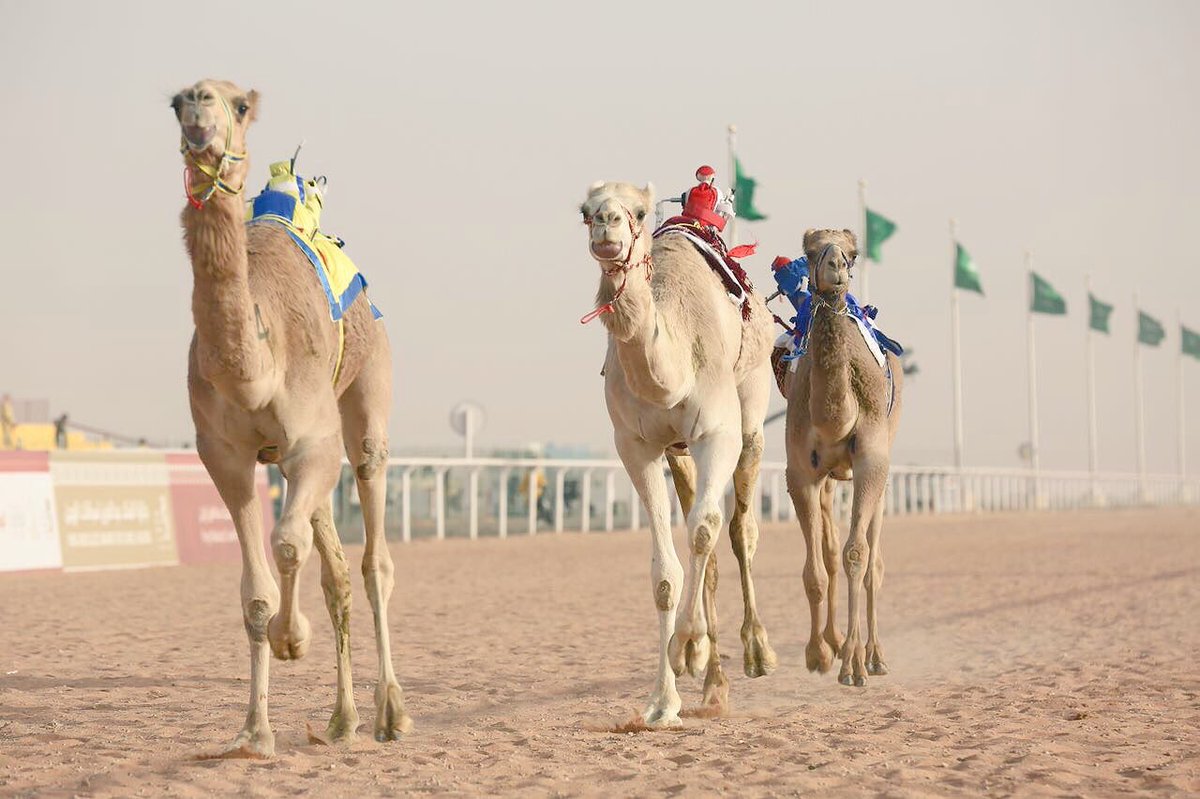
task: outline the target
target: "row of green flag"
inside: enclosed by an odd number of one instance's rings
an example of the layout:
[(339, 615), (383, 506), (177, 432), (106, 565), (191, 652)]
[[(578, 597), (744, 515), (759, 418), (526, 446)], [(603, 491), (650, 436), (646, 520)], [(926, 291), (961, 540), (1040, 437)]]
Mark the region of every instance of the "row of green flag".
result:
[[(869, 259), (879, 263), (882, 259), (882, 244), (896, 232), (896, 223), (868, 207), (865, 211), (865, 237), (864, 248)], [(1031, 273), (1032, 291), (1030, 310), (1036, 314), (1066, 315), (1066, 301), (1049, 282), (1036, 273)], [(753, 197), (757, 182), (743, 172), (740, 161), (735, 158), (735, 210), (738, 217), (752, 221), (767, 219), (754, 206)], [(962, 245), (956, 242), (954, 283), (957, 288), (984, 295), (981, 278), (972, 258)], [(1166, 336), (1165, 328), (1158, 320), (1139, 310), (1137, 342), (1151, 346), (1158, 346)], [(1089, 325), (1091, 329), (1108, 334), (1110, 316), (1115, 306), (1101, 301), (1089, 293), (1090, 317)], [(1181, 325), (1182, 353), (1200, 359), (1200, 333)]]
[[(1031, 273), (1032, 288), (1030, 308), (1031, 312), (1052, 315), (1065, 315), (1067, 311), (1065, 300), (1049, 282), (1036, 273)], [(956, 256), (954, 282), (957, 288), (984, 294), (979, 273), (969, 254), (961, 245), (956, 243)], [(1158, 346), (1166, 336), (1166, 329), (1157, 319), (1139, 310), (1137, 341), (1150, 346)], [(1115, 306), (1104, 302), (1089, 293), (1089, 328), (1103, 333), (1110, 334), (1109, 319)], [(1181, 325), (1182, 353), (1200, 359), (1200, 333)]]

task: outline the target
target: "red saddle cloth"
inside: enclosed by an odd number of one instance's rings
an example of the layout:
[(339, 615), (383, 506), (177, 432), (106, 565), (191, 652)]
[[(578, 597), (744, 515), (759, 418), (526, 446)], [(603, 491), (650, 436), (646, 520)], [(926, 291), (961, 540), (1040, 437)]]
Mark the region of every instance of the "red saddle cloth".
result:
[(751, 254), (755, 251), (755, 245), (742, 245), (729, 250), (718, 232), (713, 227), (701, 224), (686, 216), (677, 216), (669, 219), (652, 234), (655, 239), (673, 232), (702, 239), (712, 251), (696, 246), (697, 251), (702, 254), (712, 270), (720, 278), (725, 289), (730, 296), (741, 301), (741, 311), (744, 320), (749, 318), (751, 308), (749, 298), (754, 289), (752, 281), (736, 259)]

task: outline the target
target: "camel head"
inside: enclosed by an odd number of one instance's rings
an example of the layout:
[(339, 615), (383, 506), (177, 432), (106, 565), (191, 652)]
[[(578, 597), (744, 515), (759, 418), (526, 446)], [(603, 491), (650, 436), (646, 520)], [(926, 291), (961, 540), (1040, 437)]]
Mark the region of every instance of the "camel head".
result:
[[(203, 80), (174, 94), (171, 104), (180, 126), (181, 146), (185, 160), (197, 173), (195, 177), (200, 189), (215, 182), (217, 187), (229, 194), (240, 193), (248, 166), (246, 159), (246, 132), (256, 116), (259, 95), (254, 91), (245, 91), (228, 81)], [(209, 189), (204, 199), (213, 193)]]
[(580, 208), (584, 223), (589, 229), (589, 252), (607, 272), (614, 265), (624, 267), (633, 262), (636, 253), (649, 253), (652, 232), (648, 221), (653, 210), (653, 186), (648, 184), (642, 189), (628, 183), (599, 181), (591, 185), (586, 199)]
[(855, 235), (849, 230), (809, 229), (803, 237), (803, 248), (809, 264), (810, 290), (828, 297), (842, 297), (848, 292), (851, 280), (850, 271), (854, 264), (858, 254)]

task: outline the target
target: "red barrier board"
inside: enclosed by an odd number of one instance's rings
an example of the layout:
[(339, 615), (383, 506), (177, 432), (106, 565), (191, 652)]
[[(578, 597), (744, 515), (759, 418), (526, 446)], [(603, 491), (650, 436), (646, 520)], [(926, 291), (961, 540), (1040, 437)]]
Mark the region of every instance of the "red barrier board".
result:
[[(192, 564), (237, 561), (240, 557), (240, 549), (235, 528), (229, 513), (215, 486), (197, 455), (193, 453), (167, 453), (167, 462), (170, 494), (180, 563)], [(274, 522), (265, 468), (259, 467), (256, 474), (256, 487), (261, 506), (264, 530), (268, 537)]]

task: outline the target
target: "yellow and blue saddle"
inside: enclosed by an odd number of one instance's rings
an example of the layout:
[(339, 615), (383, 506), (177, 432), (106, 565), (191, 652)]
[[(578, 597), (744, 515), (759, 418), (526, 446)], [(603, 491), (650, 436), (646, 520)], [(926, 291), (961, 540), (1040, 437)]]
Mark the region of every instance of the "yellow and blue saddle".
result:
[[(282, 227), (312, 264), (328, 301), (331, 319), (340, 323), (344, 315), (367, 286), (367, 281), (343, 250), (344, 242), (340, 238), (322, 232), (318, 227), (323, 206), (324, 178), (306, 179), (295, 174), (295, 158), (271, 164), (269, 181), (263, 191), (248, 204), (246, 224), (276, 224)], [(372, 316), (377, 319), (383, 314), (371, 303)], [(339, 326), (339, 339), (342, 333)]]

